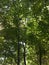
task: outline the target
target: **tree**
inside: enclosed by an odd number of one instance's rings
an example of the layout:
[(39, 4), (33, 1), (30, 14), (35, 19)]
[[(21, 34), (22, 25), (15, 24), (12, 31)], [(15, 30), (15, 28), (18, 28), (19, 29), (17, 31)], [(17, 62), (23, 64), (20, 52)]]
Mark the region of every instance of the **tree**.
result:
[[(6, 60), (9, 60), (7, 59), (11, 60), (10, 57), (11, 59), (12, 57), (12, 62), (14, 58), (14, 62), (18, 65), (22, 64), (26, 65), (26, 61), (29, 63), (27, 63), (28, 65), (30, 64), (35, 65), (39, 64), (40, 65), (45, 64), (43, 63), (45, 60), (46, 57), (46, 60), (49, 60), (49, 54), (48, 56), (49, 50), (49, 1), (47, 0), (48, 1), (44, 0), (40, 0), (34, 1), (36, 0), (4, 0), (6, 1), (1, 0), (0, 13), (0, 17), (1, 15), (0, 20), (0, 53), (1, 51), (0, 57), (7, 58)], [(26, 44), (25, 46), (22, 44), (19, 43), (22, 42)], [(22, 49), (22, 48), (24, 48), (24, 53)], [(24, 58), (24, 63), (23, 61)], [(25, 54), (22, 54), (23, 53)], [(21, 59), (23, 60), (20, 60)]]

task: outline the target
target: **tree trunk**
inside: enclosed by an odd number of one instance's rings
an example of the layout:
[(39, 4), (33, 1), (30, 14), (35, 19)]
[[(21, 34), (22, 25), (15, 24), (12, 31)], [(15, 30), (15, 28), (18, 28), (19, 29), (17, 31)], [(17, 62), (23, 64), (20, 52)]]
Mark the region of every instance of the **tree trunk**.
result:
[(20, 65), (20, 46), (18, 41), (18, 64), (16, 65)]
[(39, 65), (42, 65), (42, 56), (40, 51), (39, 63)]
[(39, 65), (42, 65), (42, 51), (40, 47), (39, 50)]
[(25, 45), (24, 47), (24, 65), (26, 65), (26, 58), (25, 49)]

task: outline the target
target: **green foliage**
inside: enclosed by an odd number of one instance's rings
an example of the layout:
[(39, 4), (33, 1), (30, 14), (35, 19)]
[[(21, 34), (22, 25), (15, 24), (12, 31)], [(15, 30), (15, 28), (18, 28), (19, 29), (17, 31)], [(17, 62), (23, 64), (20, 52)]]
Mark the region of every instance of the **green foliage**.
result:
[(4, 62), (2, 63), (1, 61), (1, 64), (4, 64), (5, 61), (5, 65), (7, 62), (7, 65), (10, 64), (17, 64), (18, 60), (17, 55), (18, 57), (18, 47), (20, 48), (19, 50), (20, 54), (19, 56), (21, 60), (20, 63), (21, 64), (25, 65), (24, 64), (24, 46), (23, 44), (19, 44), (19, 47), (18, 44), (19, 42), (23, 42), (24, 43), (25, 41), (26, 46), (25, 44), (26, 52), (25, 50), (26, 56), (26, 64), (29, 65), (39, 65), (37, 64), (41, 65), (44, 64), (42, 65), (46, 64), (44, 65), (49, 65), (49, 54), (48, 56), (49, 52), (49, 1), (47, 0), (3, 0), (5, 1), (1, 0), (0, 3), (0, 59), (4, 58), (3, 59), (5, 60), (1, 60)]

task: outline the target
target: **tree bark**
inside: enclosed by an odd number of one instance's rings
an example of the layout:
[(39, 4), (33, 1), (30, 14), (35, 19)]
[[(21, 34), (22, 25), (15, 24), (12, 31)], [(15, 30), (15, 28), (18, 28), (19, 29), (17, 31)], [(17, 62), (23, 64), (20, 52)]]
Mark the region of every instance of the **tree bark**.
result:
[(42, 51), (40, 47), (39, 50), (39, 65), (42, 65)]
[(40, 65), (42, 65), (42, 57), (40, 52), (40, 54), (39, 61)]
[(24, 47), (24, 65), (26, 65), (26, 54), (25, 51), (26, 53), (25, 49), (25, 45)]
[(20, 52), (19, 41), (18, 43), (18, 64), (16, 65), (20, 65)]

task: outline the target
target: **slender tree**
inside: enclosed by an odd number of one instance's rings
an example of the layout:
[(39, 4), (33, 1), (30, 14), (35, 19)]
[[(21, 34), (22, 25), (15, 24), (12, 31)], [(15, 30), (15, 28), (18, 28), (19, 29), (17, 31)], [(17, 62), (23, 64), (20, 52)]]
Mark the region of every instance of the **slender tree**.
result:
[(24, 49), (24, 65), (26, 65), (26, 53), (25, 44), (25, 42), (23, 47)]

